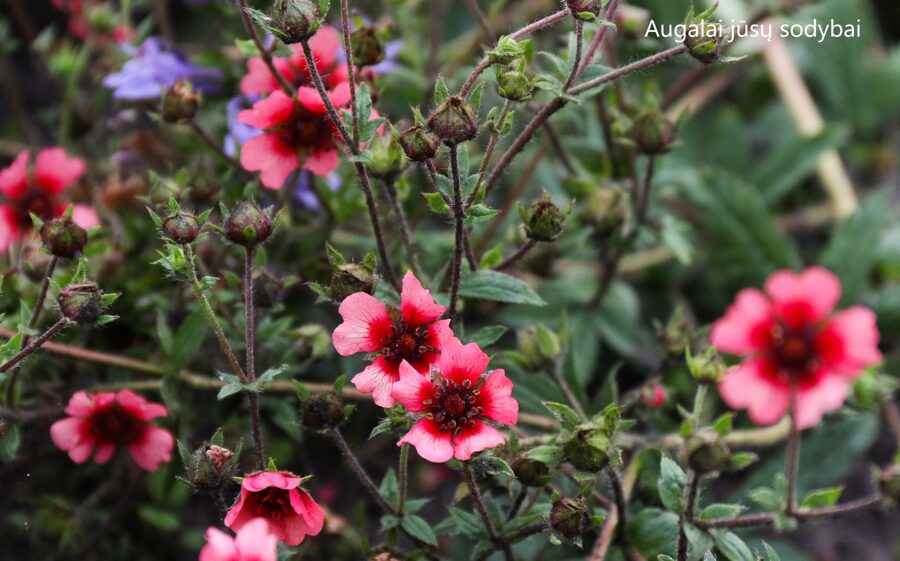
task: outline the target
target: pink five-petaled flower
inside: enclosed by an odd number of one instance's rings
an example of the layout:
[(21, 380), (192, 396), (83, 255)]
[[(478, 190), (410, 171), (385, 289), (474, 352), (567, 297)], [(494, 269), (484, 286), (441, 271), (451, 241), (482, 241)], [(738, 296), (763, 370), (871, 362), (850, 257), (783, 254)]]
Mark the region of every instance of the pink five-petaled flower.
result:
[[(27, 150), (21, 151), (10, 166), (0, 171), (0, 193), (5, 199), (5, 203), (0, 204), (0, 252), (6, 252), (11, 244), (32, 229), (31, 213), (44, 220), (54, 218), (63, 214), (68, 206), (59, 199), (59, 195), (68, 187), (78, 180), (85, 173), (85, 163), (81, 160), (70, 156), (61, 148), (47, 148), (38, 153), (33, 170), (29, 169), (30, 155)], [(74, 205), (72, 218), (75, 223), (87, 230), (99, 224), (98, 218), (93, 209), (85, 205)]]
[(468, 460), (473, 453), (503, 444), (504, 436), (488, 422), (512, 425), (518, 421), (518, 403), (512, 396), (513, 385), (501, 368), (486, 373), (489, 357), (474, 343), (463, 345), (456, 337), (448, 336), (443, 342), (438, 365), (425, 377), (404, 360), (400, 367), (400, 380), (393, 385), (392, 397), (409, 411), (421, 417), (397, 444), (410, 443), (424, 459), (437, 463), (445, 462), (454, 457), (462, 461)]
[[(329, 26), (321, 26), (309, 41), (314, 60), (327, 88), (331, 88), (348, 81), (347, 69), (341, 57), (342, 49), (341, 40), (336, 30)], [(247, 71), (240, 83), (241, 92), (246, 95), (257, 94), (269, 94), (281, 89), (281, 86), (261, 57), (252, 57), (247, 62)], [(287, 57), (273, 57), (273, 63), (276, 69), (285, 79), (296, 87), (312, 86), (312, 80), (302, 48), (299, 44), (291, 45), (291, 55)]]
[(752, 289), (743, 289), (724, 316), (713, 325), (710, 339), (719, 350), (747, 357), (724, 377), (719, 386), (721, 396), (731, 408), (748, 410), (751, 421), (764, 426), (782, 419), (791, 406), (792, 393), (796, 387), (795, 420), (799, 428), (808, 428), (819, 422), (825, 412), (839, 408), (845, 401), (850, 383), (861, 374), (862, 368), (879, 363), (882, 357), (877, 347), (879, 338), (875, 316), (871, 310), (857, 306), (831, 314), (841, 295), (841, 284), (831, 272), (819, 267), (813, 267), (800, 274), (788, 271), (775, 272), (765, 283), (765, 293)]
[(324, 522), (324, 511), (301, 486), (301, 478), (287, 472), (266, 471), (253, 473), (245, 477), (241, 484), (241, 493), (238, 501), (226, 514), (225, 525), (237, 532), (256, 518), (262, 518), (267, 521), (270, 529), (277, 539), (290, 546), (296, 546), (303, 542), (306, 535), (316, 535), (322, 530)]
[(52, 441), (61, 449), (67, 451), (73, 462), (83, 464), (93, 453), (95, 463), (105, 464), (118, 448), (127, 448), (135, 462), (146, 471), (156, 471), (160, 464), (170, 461), (175, 440), (170, 432), (160, 427), (149, 424), (150, 420), (168, 415), (167, 409), (162, 405), (150, 402), (128, 390), (122, 390), (116, 393), (106, 392), (91, 394), (81, 391), (74, 393), (64, 411), (71, 416), (55, 422), (50, 429)]
[(391, 396), (391, 388), (400, 377), (400, 364), (406, 360), (420, 375), (428, 372), (431, 366), (437, 362), (443, 341), (452, 334), (449, 320), (439, 320), (446, 308), (435, 303), (430, 293), (410, 271), (403, 277), (400, 310), (390, 309), (370, 295), (362, 292), (352, 294), (343, 300), (339, 308), (339, 313), (344, 321), (333, 332), (333, 344), (339, 354), (347, 356), (362, 352), (378, 354), (375, 360), (351, 380), (360, 392), (373, 394), (374, 403), (382, 407), (392, 407), (395, 401)]
[[(241, 150), (240, 160), (243, 167), (249, 171), (260, 171), (263, 185), (271, 189), (280, 189), (289, 175), (300, 167), (320, 176), (326, 176), (337, 168), (339, 162), (337, 149), (340, 135), (327, 112), (326, 107), (316, 89), (308, 85), (298, 88), (297, 96), (294, 100), (279, 89), (238, 115), (238, 121), (262, 130), (263, 134), (253, 137), (244, 144)], [(336, 108), (346, 106), (350, 101), (350, 91), (347, 82), (339, 84), (327, 94)]]
[(219, 529), (211, 527), (206, 532), (207, 543), (200, 552), (199, 561), (277, 561), (277, 537), (272, 533), (266, 519), (256, 518), (248, 522), (232, 537)]

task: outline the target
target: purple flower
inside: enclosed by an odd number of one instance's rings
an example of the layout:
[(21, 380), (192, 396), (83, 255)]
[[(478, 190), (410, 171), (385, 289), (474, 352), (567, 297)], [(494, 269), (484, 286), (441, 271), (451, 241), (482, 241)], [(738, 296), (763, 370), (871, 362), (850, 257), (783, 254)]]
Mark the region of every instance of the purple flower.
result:
[(102, 84), (113, 91), (113, 97), (122, 100), (140, 101), (158, 99), (163, 91), (179, 79), (188, 79), (196, 89), (208, 94), (213, 94), (218, 92), (222, 74), (220, 70), (191, 64), (184, 55), (158, 38), (152, 37), (146, 39), (140, 47), (134, 47), (130, 45), (123, 45), (123, 50), (132, 58), (125, 63), (120, 71), (107, 76)]

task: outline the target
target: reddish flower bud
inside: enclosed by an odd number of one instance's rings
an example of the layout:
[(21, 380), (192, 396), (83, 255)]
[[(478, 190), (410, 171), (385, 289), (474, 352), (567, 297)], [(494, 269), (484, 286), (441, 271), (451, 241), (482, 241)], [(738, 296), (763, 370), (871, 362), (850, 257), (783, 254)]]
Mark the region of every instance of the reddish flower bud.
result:
[(226, 463), (234, 457), (234, 452), (226, 448), (215, 445), (210, 445), (205, 454), (207, 458), (216, 469), (220, 470), (224, 467)]
[(87, 231), (73, 222), (71, 218), (65, 216), (44, 222), (40, 230), (40, 235), (44, 248), (54, 256), (64, 258), (71, 258), (80, 254), (87, 241)]
[(254, 246), (267, 240), (273, 231), (273, 223), (272, 218), (252, 201), (241, 201), (228, 215), (224, 224), (225, 237), (233, 243), (247, 247)]
[(91, 324), (97, 321), (103, 311), (102, 300), (102, 294), (98, 286), (94, 282), (87, 281), (69, 285), (62, 289), (58, 301), (61, 313), (67, 318), (80, 324)]
[(668, 151), (676, 136), (676, 126), (657, 110), (646, 112), (635, 121), (630, 132), (631, 139), (644, 154), (657, 155)]
[(409, 159), (413, 161), (424, 161), (434, 157), (440, 145), (440, 138), (423, 124), (418, 124), (400, 133), (399, 140), (400, 144), (404, 152)]
[(566, 4), (573, 15), (582, 19), (593, 19), (600, 15), (601, 9), (599, 0), (566, 0)]
[(704, 21), (700, 21), (692, 24), (688, 26), (685, 35), (684, 44), (688, 49), (691, 56), (705, 64), (710, 64), (718, 61), (720, 57), (723, 40), (724, 37), (721, 24)]
[(696, 472), (705, 473), (726, 469), (730, 464), (731, 452), (727, 445), (720, 439), (717, 433), (711, 432), (694, 435), (690, 438), (687, 444), (688, 463)]
[(301, 42), (313, 36), (320, 26), (320, 10), (317, 0), (281, 0), (276, 6), (273, 18), (272, 32), (287, 45)]
[(655, 409), (659, 408), (664, 404), (667, 399), (667, 394), (663, 386), (657, 383), (650, 383), (642, 387), (640, 397), (645, 406)]
[(186, 212), (179, 211), (168, 216), (163, 220), (162, 229), (164, 235), (175, 243), (182, 245), (188, 244), (194, 241), (197, 237), (200, 231), (200, 225), (196, 216)]
[(565, 458), (577, 469), (584, 471), (599, 471), (609, 464), (610, 442), (608, 436), (598, 428), (586, 426), (578, 429), (570, 440), (565, 443), (563, 449)]
[(175, 123), (191, 121), (196, 114), (199, 108), (201, 99), (199, 92), (195, 91), (192, 86), (187, 80), (179, 79), (168, 89), (163, 98), (162, 103), (161, 114), (164, 121), (168, 123)]
[(542, 198), (534, 203), (527, 209), (519, 204), (519, 211), (523, 221), (527, 236), (535, 241), (550, 242), (558, 238), (564, 232), (563, 224), (569, 212), (569, 208), (562, 210), (550, 200), (549, 195), (545, 194)]
[(301, 410), (301, 421), (305, 427), (315, 430), (319, 430), (336, 426), (342, 422), (344, 418), (343, 404), (337, 396), (331, 393), (312, 395), (303, 402)]
[(428, 120), (428, 127), (448, 145), (456, 145), (476, 137), (478, 127), (477, 116), (471, 105), (464, 98), (457, 96), (450, 96), (442, 102)]
[(512, 464), (512, 469), (516, 477), (523, 486), (530, 487), (542, 487), (547, 484), (552, 479), (549, 474), (549, 467), (543, 462), (525, 457), (520, 457)]
[(554, 530), (566, 538), (573, 540), (580, 538), (585, 529), (587, 518), (587, 507), (584, 499), (561, 498), (552, 505), (550, 516), (550, 523)]
[(383, 61), (386, 55), (385, 46), (381, 31), (373, 25), (361, 25), (351, 33), (351, 45), (353, 56), (353, 62), (361, 67), (366, 66), (375, 65)]

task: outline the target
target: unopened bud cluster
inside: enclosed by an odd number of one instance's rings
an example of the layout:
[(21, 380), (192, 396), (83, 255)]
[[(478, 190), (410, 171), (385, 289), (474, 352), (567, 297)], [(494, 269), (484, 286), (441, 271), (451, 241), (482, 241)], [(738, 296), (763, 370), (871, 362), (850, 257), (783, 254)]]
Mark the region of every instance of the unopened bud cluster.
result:
[(87, 242), (87, 232), (73, 221), (70, 217), (65, 216), (44, 222), (40, 229), (40, 235), (44, 248), (52, 255), (63, 258), (70, 258), (80, 255)]

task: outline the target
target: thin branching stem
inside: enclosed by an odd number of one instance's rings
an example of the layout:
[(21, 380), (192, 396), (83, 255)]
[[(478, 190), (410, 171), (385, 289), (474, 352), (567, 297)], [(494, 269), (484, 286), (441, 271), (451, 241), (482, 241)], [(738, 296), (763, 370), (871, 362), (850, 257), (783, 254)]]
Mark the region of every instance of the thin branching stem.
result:
[(458, 154), (458, 148), (455, 144), (450, 147), (450, 159), (453, 188), (453, 196), (452, 207), (454, 219), (455, 239), (451, 275), (451, 286), (450, 295), (449, 318), (454, 322), (457, 309), (464, 247), (464, 222), (465, 218), (463, 205), (461, 181)]
[(0, 366), (0, 373), (4, 373), (38, 350), (41, 346), (65, 328), (72, 321), (67, 318), (62, 317), (43, 333), (31, 341), (15, 355)]

